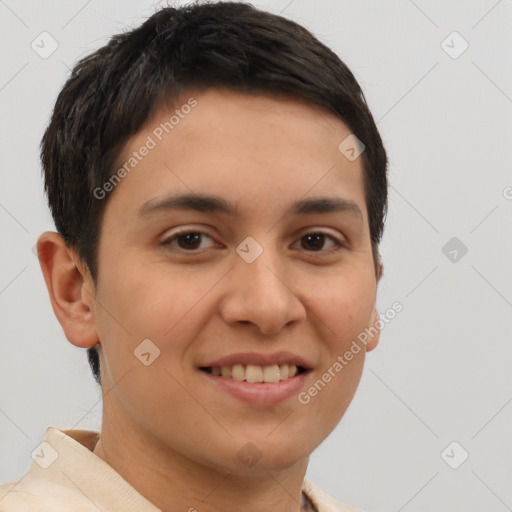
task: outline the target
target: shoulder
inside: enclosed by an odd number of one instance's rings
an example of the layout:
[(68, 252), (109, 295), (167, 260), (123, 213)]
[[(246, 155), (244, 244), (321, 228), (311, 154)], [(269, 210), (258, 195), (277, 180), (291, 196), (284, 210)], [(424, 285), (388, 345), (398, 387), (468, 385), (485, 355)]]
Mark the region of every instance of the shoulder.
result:
[(303, 485), (303, 490), (308, 496), (316, 508), (318, 512), (364, 512), (354, 508), (344, 503), (338, 501), (312, 482), (306, 479), (305, 478)]
[(29, 489), (26, 485), (22, 485), (23, 479), (22, 479), (0, 485), (0, 512), (34, 512), (36, 511), (45, 512), (49, 510), (41, 501), (39, 494), (35, 489)]
[(26, 512), (40, 510), (40, 502), (35, 496), (28, 492), (17, 489), (16, 488), (18, 482), (10, 482), (0, 486), (0, 512), (15, 512), (13, 511)]
[(73, 492), (68, 487), (44, 478), (33, 478), (29, 473), (18, 480), (0, 485), (0, 512), (59, 512), (65, 509), (71, 509), (75, 512), (89, 512), (93, 510), (97, 512), (97, 508), (91, 503), (87, 503), (77, 492)]

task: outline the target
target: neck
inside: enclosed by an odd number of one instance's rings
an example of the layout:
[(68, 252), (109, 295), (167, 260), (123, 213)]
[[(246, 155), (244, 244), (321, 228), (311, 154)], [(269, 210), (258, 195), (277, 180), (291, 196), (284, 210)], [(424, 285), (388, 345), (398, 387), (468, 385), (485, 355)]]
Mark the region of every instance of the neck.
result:
[(300, 512), (303, 502), (302, 487), (309, 458), (301, 459), (292, 467), (277, 471), (268, 468), (257, 471), (247, 471), (243, 473), (236, 469), (224, 468), (189, 459), (182, 454), (158, 443), (155, 439), (127, 427), (125, 422), (116, 422), (114, 429), (105, 415), (99, 441), (92, 452), (105, 461), (135, 489), (163, 512), (172, 512), (179, 510), (194, 512), (221, 512), (239, 511), (241, 507), (247, 512), (267, 512), (271, 510), (278, 510), (282, 512)]

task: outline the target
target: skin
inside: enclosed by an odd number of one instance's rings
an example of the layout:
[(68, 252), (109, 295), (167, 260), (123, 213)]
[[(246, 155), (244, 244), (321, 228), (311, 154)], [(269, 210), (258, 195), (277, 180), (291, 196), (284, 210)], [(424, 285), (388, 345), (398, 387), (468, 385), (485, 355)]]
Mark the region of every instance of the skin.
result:
[[(306, 390), (349, 348), (356, 336), (378, 320), (375, 304), (380, 265), (373, 261), (364, 191), (362, 158), (350, 162), (337, 147), (351, 132), (344, 123), (326, 111), (299, 100), (262, 95), (250, 95), (218, 88), (187, 95), (181, 105), (192, 95), (199, 104), (118, 184), (108, 198), (98, 249), (99, 272), (95, 284), (85, 266), (57, 233), (45, 232), (37, 239), (41, 265), (55, 314), (71, 344), (85, 348), (100, 344), (103, 397), (103, 421), (100, 440), (93, 451), (162, 511), (198, 509), (202, 512), (239, 510), (240, 502), (248, 512), (275, 510), (296, 512), (300, 509), (301, 489), (310, 454), (337, 425), (354, 396), (364, 366), (365, 352), (376, 348), (378, 334), (305, 406), (295, 396), (273, 406), (249, 404), (205, 383), (198, 364), (238, 352), (274, 353), (283, 349), (304, 357), (312, 368), (301, 391)], [(146, 201), (173, 193), (212, 193), (237, 204), (239, 216), (187, 210), (162, 211), (142, 219), (137, 212)], [(289, 202), (310, 197), (343, 197), (357, 203), (363, 217), (344, 212), (285, 215)], [(121, 165), (175, 109), (159, 108), (143, 129), (128, 141), (117, 163)], [(249, 235), (263, 248), (263, 253), (249, 265), (234, 250)], [(177, 227), (206, 234), (196, 246), (160, 243), (173, 237)], [(142, 340), (150, 338), (161, 354), (147, 367), (133, 353)], [(250, 468), (236, 456), (239, 450), (250, 441), (260, 452), (261, 459)], [(317, 251), (303, 235), (320, 232), (328, 235)], [(338, 248), (329, 235), (346, 246)]]

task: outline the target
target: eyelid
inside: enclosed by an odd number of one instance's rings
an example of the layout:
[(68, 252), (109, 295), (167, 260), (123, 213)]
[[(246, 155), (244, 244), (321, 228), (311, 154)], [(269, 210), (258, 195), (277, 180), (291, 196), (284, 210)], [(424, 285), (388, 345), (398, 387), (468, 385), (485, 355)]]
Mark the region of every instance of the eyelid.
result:
[[(196, 233), (201, 235), (206, 236), (215, 241), (214, 236), (208, 233), (203, 226), (197, 228), (193, 225), (188, 225), (186, 226), (181, 226), (171, 230), (167, 230), (160, 240), (160, 245), (171, 245), (171, 243), (180, 236), (191, 233)], [(181, 250), (184, 252), (192, 253), (195, 251), (191, 251)]]
[(338, 231), (323, 227), (315, 226), (304, 228), (297, 232), (298, 234), (293, 236), (298, 236), (299, 238), (308, 234), (314, 233), (317, 234), (322, 234), (330, 237), (334, 239), (340, 243), (348, 243), (345, 237)]
[(300, 231), (293, 237), (297, 239), (293, 244), (299, 243), (301, 239), (305, 236), (309, 234), (320, 234), (331, 239), (335, 243), (337, 247), (333, 249), (329, 249), (317, 251), (304, 251), (311, 255), (333, 254), (339, 250), (348, 247), (348, 241), (346, 241), (345, 237), (335, 235), (330, 231), (325, 228), (316, 227), (312, 226)]
[[(300, 230), (293, 236), (294, 240), (294, 245), (300, 242), (303, 237), (309, 234), (321, 234), (332, 240), (336, 246), (334, 249), (330, 249), (315, 251), (310, 251), (304, 250), (307, 254), (313, 255), (332, 254), (343, 248), (347, 248), (348, 243), (344, 237), (334, 235), (333, 233), (325, 228), (315, 227), (314, 226)], [(159, 243), (164, 246), (170, 246), (180, 236), (193, 233), (208, 237), (217, 244), (215, 237), (207, 232), (204, 227), (195, 228), (194, 225), (179, 226), (173, 230), (169, 230)], [(175, 248), (176, 252), (194, 254), (200, 255), (208, 250), (188, 250), (179, 248)]]

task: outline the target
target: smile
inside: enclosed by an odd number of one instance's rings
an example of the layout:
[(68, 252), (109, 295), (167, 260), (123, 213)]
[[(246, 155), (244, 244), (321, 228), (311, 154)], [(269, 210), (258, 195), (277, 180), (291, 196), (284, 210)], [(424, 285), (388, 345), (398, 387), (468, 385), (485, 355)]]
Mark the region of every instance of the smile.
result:
[(231, 366), (224, 366), (202, 367), (201, 370), (214, 376), (222, 377), (239, 381), (245, 381), (251, 383), (275, 383), (290, 379), (306, 371), (303, 367), (292, 364), (287, 364), (262, 366), (251, 364), (245, 365), (239, 364), (235, 364)]

